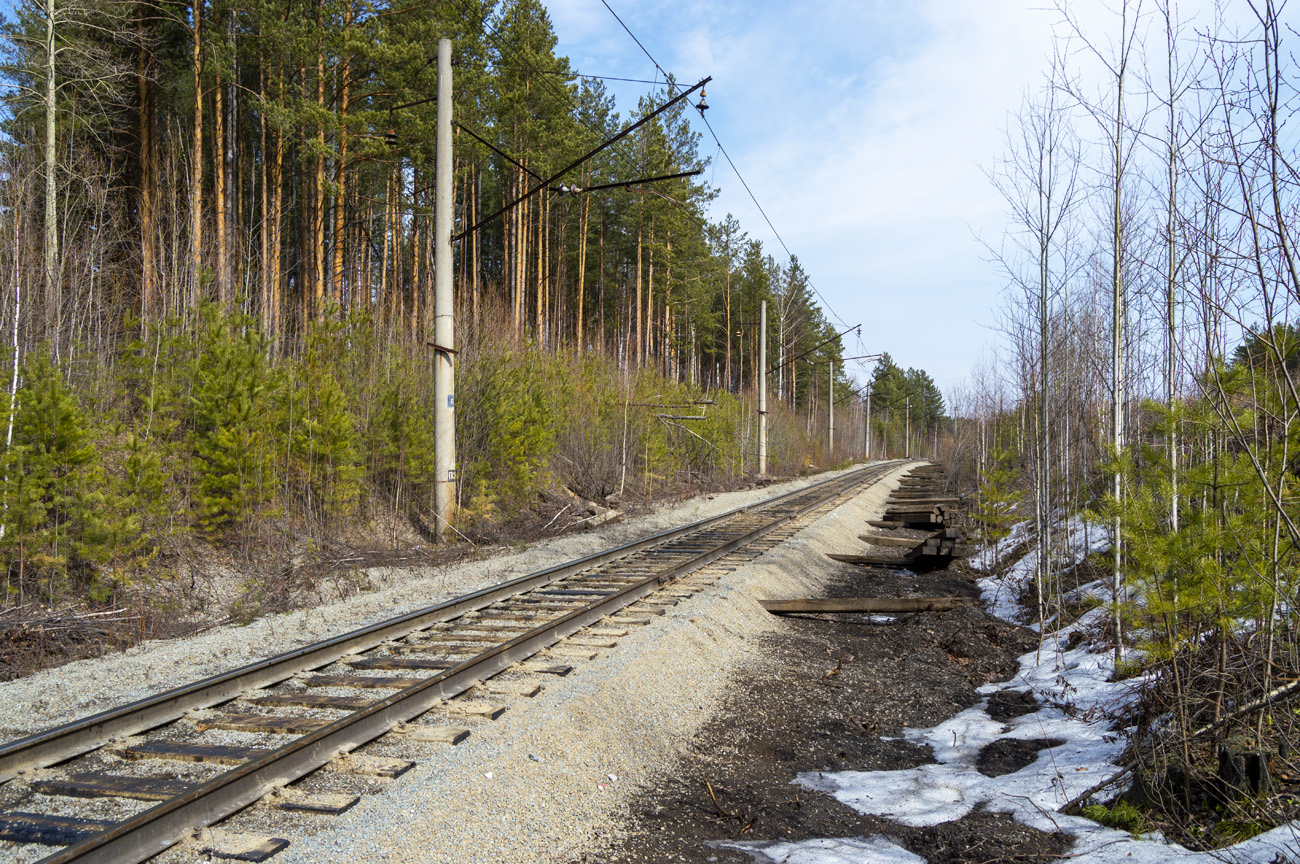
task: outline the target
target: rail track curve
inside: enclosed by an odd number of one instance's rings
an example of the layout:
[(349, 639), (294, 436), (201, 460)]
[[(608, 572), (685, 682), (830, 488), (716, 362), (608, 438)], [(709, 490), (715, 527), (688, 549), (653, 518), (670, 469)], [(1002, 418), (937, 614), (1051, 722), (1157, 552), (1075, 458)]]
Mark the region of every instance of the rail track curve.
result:
[[(490, 587), (20, 739), (0, 746), (0, 786), (17, 783), (51, 796), (115, 796), (159, 803), (112, 824), (41, 812), (0, 811), (0, 839), (62, 847), (38, 862), (141, 862), (250, 805), (283, 792), (289, 784), (331, 764), (396, 777), (402, 766), (370, 764), (350, 753), (394, 730), (409, 730), (416, 719), (484, 682), (631, 606), (654, 601), (652, 597), (692, 573), (739, 552), (760, 552), (780, 541), (797, 521), (862, 490), (902, 464), (897, 461), (872, 464), (809, 486)], [(143, 778), (75, 774), (57, 782), (41, 779), (47, 767), (67, 763), (106, 747), (131, 760), (223, 761), (233, 767), (195, 785)], [(290, 736), (288, 743), (272, 748), (209, 746), (137, 738), (198, 715), (197, 729), (245, 730)], [(291, 705), (320, 714), (345, 710), (344, 716), (282, 716), (253, 713), (207, 716), (212, 708), (239, 700), (261, 708)], [(388, 696), (262, 694), (293, 679), (318, 692), (393, 690)], [(242, 860), (263, 860), (284, 846), (272, 844)], [(554, 663), (534, 671), (564, 674), (568, 667)], [(340, 674), (315, 674), (335, 664), (344, 667)]]

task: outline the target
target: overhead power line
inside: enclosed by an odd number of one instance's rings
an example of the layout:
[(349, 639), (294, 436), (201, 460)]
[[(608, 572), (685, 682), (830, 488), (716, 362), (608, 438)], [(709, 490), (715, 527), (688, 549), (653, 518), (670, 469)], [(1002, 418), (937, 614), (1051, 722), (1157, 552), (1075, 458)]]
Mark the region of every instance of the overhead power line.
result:
[(670, 86), (672, 85), (672, 79), (653, 57), (650, 53), (630, 29), (617, 14), (612, 8), (606, 0), (602, 0), (603, 4), (643, 52), (663, 77)]
[[(699, 113), (720, 151), (724, 156), (749, 196), (789, 258), (794, 256), (766, 213), (723, 145), (702, 110)], [(607, 0), (601, 0), (604, 5), (633, 40), (663, 77), (670, 88), (675, 89), (672, 79), (642, 43), (612, 8)], [(810, 280), (808, 284), (823, 306), (840, 324), (848, 327), (847, 323), (834, 309)]]
[[(749, 185), (742, 175), (705, 116), (701, 113), (701, 117), (718, 147), (754, 204), (761, 214), (788, 257), (793, 258), (793, 254), (757, 199)], [(836, 313), (834, 309), (811, 281), (807, 283), (824, 306), (841, 325), (848, 326), (846, 321)]]
[(823, 347), (841, 338), (848, 333), (855, 329), (859, 329), (861, 325), (854, 325), (811, 348), (799, 355), (776, 365), (768, 370), (768, 374), (772, 374), (784, 366), (789, 365), (813, 353)]
[(486, 69), (490, 67), (499, 70), (519, 72), (529, 72), (542, 75), (549, 75), (567, 78), (574, 78), (656, 85), (661, 85), (665, 83), (657, 80), (640, 79), (584, 73), (576, 71), (570, 71), (515, 67), (497, 63), (489, 63), (474, 68)]
[(696, 90), (700, 89), (712, 79), (708, 76), (697, 84), (622, 130), (614, 136), (587, 153), (511, 202), (454, 237), (453, 241), (458, 241), (527, 200), (540, 191), (548, 187), (570, 171), (594, 157), (652, 119), (685, 99)]

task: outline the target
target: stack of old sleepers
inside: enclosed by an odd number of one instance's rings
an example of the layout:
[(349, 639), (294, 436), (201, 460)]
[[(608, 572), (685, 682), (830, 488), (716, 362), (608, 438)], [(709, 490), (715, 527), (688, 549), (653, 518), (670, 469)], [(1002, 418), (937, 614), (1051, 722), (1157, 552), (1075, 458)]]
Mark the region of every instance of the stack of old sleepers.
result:
[(875, 527), (888, 528), (908, 527), (929, 530), (950, 525), (959, 520), (959, 515), (962, 511), (960, 496), (948, 494), (942, 465), (930, 463), (914, 469), (904, 478), (888, 500), (884, 519), (871, 522)]
[(946, 493), (946, 482), (941, 464), (929, 463), (913, 469), (887, 501), (887, 508), (884, 520), (871, 520), (868, 524), (881, 529), (911, 528), (927, 531), (926, 537), (888, 535), (860, 535), (860, 539), (874, 546), (890, 547), (901, 551), (901, 555), (830, 555), (834, 559), (857, 564), (881, 566), (905, 566), (929, 569), (945, 568), (952, 559), (970, 554), (964, 542), (964, 532), (959, 524), (963, 511), (961, 497)]

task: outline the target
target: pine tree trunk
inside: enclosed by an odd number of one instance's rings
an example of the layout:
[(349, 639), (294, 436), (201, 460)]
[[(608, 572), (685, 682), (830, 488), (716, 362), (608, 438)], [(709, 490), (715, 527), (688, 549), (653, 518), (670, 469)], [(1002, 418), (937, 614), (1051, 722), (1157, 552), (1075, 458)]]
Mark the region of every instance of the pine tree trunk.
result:
[(262, 108), (259, 112), (260, 180), (260, 201), (262, 218), (260, 228), (259, 309), (262, 322), (262, 330), (268, 339), (274, 339), (270, 317), (270, 281), (272, 268), (270, 257), (271, 237), (268, 141), (266, 110), (267, 99), (265, 79), (266, 75), (265, 65), (259, 69), (259, 101)]
[(578, 259), (575, 340), (577, 357), (582, 355), (585, 338), (584, 322), (585, 300), (584, 292), (585, 284), (587, 241), (587, 235), (589, 220), (590, 195), (584, 195), (578, 243)]
[(645, 360), (644, 366), (653, 364), (654, 352), (653, 335), (655, 318), (654, 313), (653, 277), (654, 273), (654, 250), (655, 226), (652, 218), (649, 227), (649, 242), (645, 296), (646, 318), (644, 354)]
[[(472, 318), (476, 333), (479, 323), (479, 292), (480, 231), (475, 231), (471, 236), (472, 258), (470, 268), (471, 289), (473, 305)], [(472, 225), (477, 224), (481, 186), (481, 172), (476, 164), (472, 170), (473, 186), (470, 198), (470, 213), (468, 224)]]
[[(325, 261), (325, 222), (324, 121), (318, 121), (316, 131), (316, 152), (312, 182), (311, 229), (310, 247), (311, 257), (311, 301), (310, 314), (313, 319), (321, 315), (324, 307)], [(316, 70), (316, 99), (319, 116), (323, 117), (326, 109), (324, 84), (325, 76), (323, 47), (318, 42)], [(317, 0), (317, 28), (322, 28), (323, 0)]]
[(338, 73), (340, 85), (339, 122), (338, 144), (339, 152), (335, 174), (333, 242), (332, 280), (331, 291), (333, 300), (338, 304), (340, 317), (346, 307), (345, 295), (346, 203), (346, 190), (348, 146), (349, 142), (347, 124), (350, 90), (350, 53), (347, 48), (352, 22), (352, 5), (347, 3), (344, 10), (344, 47)]
[(187, 308), (195, 309), (202, 289), (203, 259), (202, 183), (203, 175), (203, 129), (202, 124), (203, 108), (201, 38), (202, 0), (195, 0), (192, 4), (192, 72), (194, 95), (194, 106), (190, 200), (191, 214), (190, 234), (191, 250), (191, 295)]
[[(268, 333), (279, 342), (284, 336), (282, 318), (283, 303), (282, 230), (284, 140), (283, 129), (276, 128), (275, 133), (274, 157), (271, 164), (271, 185), (273, 202), (269, 218), (269, 229), (271, 241), (269, 263), (271, 268), (270, 295), (267, 314), (269, 319)], [(280, 72), (278, 92), (283, 92), (283, 76)]]
[(642, 294), (643, 290), (642, 279), (643, 229), (638, 215), (636, 259), (635, 294), (635, 330), (634, 334), (636, 347), (632, 360), (636, 368), (640, 368), (642, 364), (643, 329), (642, 310)]
[(546, 285), (545, 267), (544, 263), (546, 210), (545, 206), (539, 202), (537, 209), (537, 215), (536, 236), (537, 240), (536, 259), (536, 274), (537, 282), (535, 290), (536, 298), (534, 337), (539, 347), (543, 347), (545, 340), (544, 320), (546, 305), (545, 289)]
[(44, 83), (45, 115), (44, 165), (45, 181), (43, 267), (45, 312), (49, 324), (47, 334), (50, 339), (56, 339), (59, 331), (60, 293), (58, 274), (57, 173), (56, 118), (56, 58), (55, 35), (56, 14), (54, 0), (46, 0), (45, 7), (46, 26)]
[(728, 249), (728, 260), (726, 264), (725, 293), (725, 355), (726, 389), (731, 390), (732, 372), (732, 354), (731, 345), (732, 341), (731, 300), (730, 280), (731, 272), (730, 252)]
[(380, 302), (382, 328), (386, 332), (389, 325), (387, 309), (391, 308), (391, 295), (394, 289), (392, 285), (390, 263), (392, 255), (392, 235), (391, 202), (394, 184), (393, 177), (393, 169), (390, 167), (387, 173), (387, 186), (384, 204), (384, 238), (381, 261)]
[(139, 313), (142, 323), (151, 322), (157, 311), (157, 286), (155, 234), (154, 194), (156, 164), (155, 157), (156, 140), (152, 94), (150, 83), (152, 68), (152, 58), (147, 45), (146, 9), (141, 6), (137, 20), (137, 35), (140, 41), (137, 53), (137, 95), (140, 149), (139, 155), (140, 181), (138, 195), (141, 260), (140, 306)]
[(216, 296), (219, 303), (224, 305), (229, 302), (229, 279), (227, 251), (226, 172), (225, 110), (224, 87), (222, 77), (218, 74), (214, 81), (214, 131), (213, 138), (214, 160), (214, 202), (216, 257)]

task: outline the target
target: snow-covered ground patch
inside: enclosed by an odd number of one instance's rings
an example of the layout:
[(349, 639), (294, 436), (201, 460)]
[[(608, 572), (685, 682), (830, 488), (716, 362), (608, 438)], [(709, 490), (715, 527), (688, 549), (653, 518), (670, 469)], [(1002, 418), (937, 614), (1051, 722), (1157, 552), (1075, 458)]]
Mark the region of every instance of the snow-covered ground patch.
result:
[(724, 844), (730, 848), (743, 849), (776, 864), (925, 864), (925, 860), (884, 837), (874, 836), (869, 838), (817, 839), (798, 842), (781, 841), (765, 843), (748, 843)]
[[(1124, 749), (1124, 734), (1110, 729), (1111, 717), (1136, 697), (1135, 681), (1112, 682), (1113, 656), (1084, 645), (1068, 650), (1069, 634), (1092, 627), (1109, 612), (1099, 607), (1045, 638), (1042, 649), (1022, 656), (1018, 673), (1008, 682), (983, 687), (985, 696), (1004, 689), (1032, 692), (1043, 707), (1004, 723), (991, 718), (984, 702), (930, 729), (905, 729), (905, 739), (932, 748), (937, 763), (899, 771), (808, 772), (795, 779), (800, 785), (830, 794), (862, 813), (889, 818), (908, 826), (931, 826), (962, 818), (976, 808), (1011, 814), (1018, 822), (1042, 831), (1064, 831), (1075, 840), (1066, 857), (1083, 862), (1142, 864), (1149, 862), (1233, 862), (1237, 864), (1275, 864), (1300, 861), (1300, 822), (1282, 826), (1244, 842), (1209, 852), (1194, 852), (1156, 836), (1137, 838), (1086, 819), (1057, 812), (1074, 798), (1119, 771), (1114, 762)], [(923, 861), (884, 837), (870, 837), (736, 846), (777, 864), (903, 864)], [(1062, 739), (1061, 745), (1041, 750), (1032, 764), (1002, 777), (986, 777), (976, 769), (980, 748), (1002, 739)], [(988, 608), (1006, 620), (1017, 621), (1023, 610), (1015, 603), (1036, 565), (1034, 549), (1000, 575), (979, 581)], [(1076, 564), (1088, 554), (1109, 548), (1105, 532), (1076, 521), (1069, 525), (1070, 544)], [(1022, 525), (1003, 544), (1023, 542), (1028, 534)], [(1091, 592), (1108, 592), (1105, 586), (1091, 585)]]
[[(978, 581), (985, 608), (998, 617), (1016, 623), (1023, 623), (1024, 610), (1018, 602), (1038, 568), (1038, 550), (1036, 544), (999, 574), (987, 577)], [(1053, 552), (1061, 566), (1068, 568), (1081, 562), (1089, 555), (1110, 549), (1109, 537), (1104, 529), (1076, 517), (1068, 522), (1066, 528), (1053, 538)], [(972, 560), (977, 569), (988, 571), (997, 567), (1010, 551), (1029, 540), (1032, 535), (1032, 523), (1017, 523), (1006, 538), (977, 552)], [(1092, 585), (1091, 592), (1109, 601), (1109, 588), (1103, 585)], [(1037, 629), (1037, 623), (1028, 623), (1030, 629)]]

